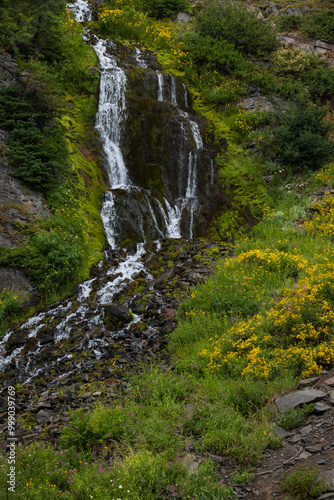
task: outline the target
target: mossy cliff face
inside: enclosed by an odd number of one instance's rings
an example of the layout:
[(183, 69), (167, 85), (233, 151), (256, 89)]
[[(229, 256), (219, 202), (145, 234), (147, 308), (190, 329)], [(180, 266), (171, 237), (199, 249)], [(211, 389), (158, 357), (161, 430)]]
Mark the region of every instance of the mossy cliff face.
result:
[[(181, 79), (175, 76), (159, 71), (155, 56), (147, 51), (140, 51), (140, 56), (132, 49), (120, 44), (115, 44), (110, 50), (117, 59), (119, 65), (125, 69), (127, 80), (127, 116), (124, 126), (122, 142), (122, 150), (131, 181), (135, 185), (150, 192), (145, 193), (154, 205), (154, 197), (165, 207), (165, 198), (173, 206), (185, 198), (189, 179), (189, 169), (190, 153), (196, 150), (196, 206), (193, 236), (204, 236), (208, 223), (213, 217), (221, 205), (223, 198), (223, 192), (215, 173), (214, 164), (216, 153), (211, 143), (206, 140), (206, 120), (195, 116), (191, 106), (191, 99)], [(183, 236), (189, 237), (190, 212), (184, 207), (182, 215), (181, 231)], [(204, 143), (203, 148), (197, 148), (192, 128), (195, 124), (199, 128)], [(153, 211), (156, 218), (161, 218), (161, 208)], [(151, 239), (153, 231), (145, 231), (147, 238)], [(139, 196), (132, 196), (136, 205)], [(158, 226), (163, 232), (165, 222)], [(127, 203), (127, 209), (131, 210)]]

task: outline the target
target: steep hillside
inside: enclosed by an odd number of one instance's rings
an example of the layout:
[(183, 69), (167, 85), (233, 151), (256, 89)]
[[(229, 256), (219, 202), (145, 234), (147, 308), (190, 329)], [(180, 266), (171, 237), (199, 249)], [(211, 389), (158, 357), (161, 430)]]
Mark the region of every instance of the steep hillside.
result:
[(0, 342), (2, 442), (1, 498), (130, 499), (284, 499), (333, 498), (334, 335), (333, 252), (334, 189), (333, 136), (334, 57), (333, 2), (279, 3), (166, 0), (119, 0), (62, 2), (41, 2), (37, 10), (32, 0), (24, 0), (15, 5), (5, 1), (0, 7), (5, 29), (0, 36), (3, 52), (0, 56), (0, 192), (1, 212), (0, 257), (2, 338)]

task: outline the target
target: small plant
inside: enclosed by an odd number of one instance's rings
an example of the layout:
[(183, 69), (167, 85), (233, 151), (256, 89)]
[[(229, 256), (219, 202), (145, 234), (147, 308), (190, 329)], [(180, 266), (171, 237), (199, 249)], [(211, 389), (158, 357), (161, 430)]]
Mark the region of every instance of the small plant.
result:
[(293, 495), (296, 499), (301, 500), (305, 500), (314, 498), (318, 498), (320, 495), (326, 491), (326, 487), (324, 483), (318, 480), (319, 470), (315, 468), (313, 469), (307, 466), (303, 466), (291, 474), (284, 477), (281, 484), (282, 491), (286, 491)]
[(231, 476), (233, 483), (237, 484), (248, 483), (252, 482), (255, 478), (255, 474), (246, 470), (245, 470), (241, 472), (235, 471)]
[(313, 405), (303, 405), (303, 407), (301, 408), (286, 409), (286, 410), (279, 414), (278, 423), (281, 427), (287, 431), (291, 430), (302, 424), (307, 417), (313, 413), (314, 409)]

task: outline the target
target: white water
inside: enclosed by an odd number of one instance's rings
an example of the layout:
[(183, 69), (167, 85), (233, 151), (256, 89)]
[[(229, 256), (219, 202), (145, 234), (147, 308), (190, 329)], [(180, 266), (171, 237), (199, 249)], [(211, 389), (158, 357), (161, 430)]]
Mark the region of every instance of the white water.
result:
[(88, 2), (83, 0), (78, 0), (74, 3), (68, 5), (68, 7), (74, 14), (75, 18), (77, 22), (90, 22), (92, 19), (92, 13), (91, 8)]
[(164, 99), (164, 83), (163, 76), (161, 72), (157, 71), (158, 87), (158, 101), (162, 102)]
[[(96, 127), (100, 134), (111, 190), (106, 193), (101, 215), (109, 244), (113, 248), (117, 248), (116, 214), (115, 203), (116, 195), (112, 192), (118, 187), (130, 192), (135, 188), (131, 184), (121, 148), (123, 126), (126, 119), (126, 87), (127, 83), (125, 71), (117, 65), (115, 58), (107, 52), (109, 42), (99, 39), (94, 47), (99, 60), (101, 76), (99, 105), (96, 121)], [(188, 169), (187, 183), (184, 194), (171, 206), (167, 199), (164, 200), (165, 209), (160, 202), (156, 200), (166, 227), (166, 236), (158, 226), (158, 221), (149, 197), (147, 199), (151, 217), (161, 237), (181, 238), (181, 223), (184, 209), (190, 210), (190, 222), (189, 235), (193, 237), (194, 212), (197, 206), (197, 153), (204, 145), (198, 125), (188, 114), (178, 108), (175, 78), (171, 75), (170, 103), (176, 107), (180, 116), (184, 119), (180, 127), (181, 132), (180, 167)], [(85, 329), (89, 331), (97, 327), (103, 327), (102, 312), (97, 310), (93, 315), (88, 302), (96, 279), (91, 279), (80, 285), (78, 297), (80, 304), (78, 309), (72, 301), (54, 307), (29, 319), (20, 328), (29, 331), (28, 338), (35, 337), (44, 325), (51, 326), (55, 319), (63, 318), (54, 329), (54, 340), (56, 344), (63, 339), (67, 338), (83, 324)], [(115, 295), (121, 291), (141, 272), (145, 273), (146, 281), (154, 279), (147, 272), (141, 259), (145, 252), (144, 243), (139, 243), (135, 254), (127, 256), (124, 262), (109, 270), (110, 281), (100, 288), (96, 295), (99, 305), (112, 302)], [(8, 356), (5, 346), (11, 335), (10, 330), (0, 342), (0, 373), (20, 355), (25, 346), (18, 347)], [(90, 4), (86, 1), (78, 0), (68, 7), (73, 11), (78, 22), (86, 22), (92, 19)], [(25, 369), (28, 377), (25, 384), (42, 372), (44, 368), (31, 368), (30, 364), (44, 351), (39, 341), (37, 346), (26, 355), (28, 361)], [(183, 146), (189, 141), (185, 128), (185, 122), (189, 123), (195, 147), (186, 159)], [(158, 86), (158, 101), (165, 101), (164, 76), (161, 72), (157, 72)], [(139, 67), (147, 67), (141, 51), (137, 49), (135, 55)], [(88, 342), (88, 348), (107, 345), (104, 340), (95, 339)], [(57, 365), (73, 355), (66, 355), (48, 364), (48, 368)], [(184, 85), (184, 103), (188, 108), (188, 95)], [(94, 354), (98, 360), (101, 356), (101, 352), (94, 348)], [(134, 322), (139, 321), (139, 316), (135, 316)], [(161, 248), (161, 243), (157, 241), (157, 248)], [(142, 229), (144, 242), (145, 237)]]
[(170, 75), (171, 81), (171, 104), (175, 106), (176, 107), (178, 107), (176, 91), (176, 88), (175, 79), (173, 75)]
[(136, 48), (135, 51), (135, 55), (136, 61), (138, 66), (143, 68), (147, 68), (147, 64), (146, 63), (143, 59), (144, 56), (142, 51), (138, 48)]
[(111, 188), (123, 186), (130, 184), (127, 171), (121, 150), (121, 142), (122, 126), (126, 118), (126, 76), (124, 70), (118, 67), (116, 61), (113, 57), (106, 53), (107, 46), (107, 42), (100, 39), (94, 48), (99, 60), (101, 70), (100, 91), (99, 106), (96, 121), (96, 127), (100, 135), (106, 160), (107, 169)]
[(141, 271), (145, 272), (147, 279), (152, 279), (145, 269), (143, 262), (139, 259), (145, 254), (144, 243), (139, 243), (135, 255), (128, 255), (126, 260), (122, 262), (116, 267), (109, 270), (108, 275), (117, 276), (114, 280), (109, 282), (98, 291), (99, 303), (102, 304), (111, 303), (115, 294), (119, 293), (128, 283), (132, 281), (135, 276)]

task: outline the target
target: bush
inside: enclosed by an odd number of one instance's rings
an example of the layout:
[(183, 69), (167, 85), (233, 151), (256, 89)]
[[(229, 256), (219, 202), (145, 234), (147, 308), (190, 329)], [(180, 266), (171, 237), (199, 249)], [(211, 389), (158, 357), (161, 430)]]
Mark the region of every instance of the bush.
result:
[(272, 29), (257, 18), (255, 13), (247, 11), (246, 9), (240, 8), (229, 2), (223, 3), (218, 0), (211, 0), (204, 13), (200, 13), (196, 18), (195, 29), (200, 36), (210, 36), (221, 41), (226, 41), (233, 44), (241, 53), (264, 56), (269, 54), (279, 46), (275, 33)]
[(316, 12), (305, 18), (302, 24), (301, 29), (302, 33), (306, 36), (313, 39), (320, 38), (326, 39), (330, 41), (334, 41), (334, 10), (323, 10), (319, 12)]
[(303, 17), (299, 15), (279, 15), (277, 19), (276, 25), (278, 30), (282, 32), (287, 31), (293, 31), (301, 27), (302, 21), (303, 21)]
[(149, 15), (158, 19), (162, 19), (168, 17), (174, 16), (179, 12), (189, 9), (190, 5), (189, 0), (142, 0), (142, 7), (144, 11), (148, 12)]
[(280, 157), (285, 164), (290, 166), (295, 169), (305, 168), (316, 169), (320, 167), (329, 157), (333, 151), (334, 147), (334, 143), (329, 139), (329, 133), (332, 127), (330, 123), (326, 123), (324, 120), (327, 111), (327, 107), (308, 107), (301, 104), (297, 107), (292, 107), (285, 111), (281, 111), (277, 115), (281, 125), (274, 129), (274, 133), (279, 150)]
[(290, 49), (282, 47), (276, 52), (273, 56), (274, 69), (276, 73), (281, 74), (298, 74), (303, 73), (311, 67), (312, 63), (312, 58), (299, 48)]
[(281, 484), (283, 490), (288, 492), (294, 495), (296, 499), (302, 500), (306, 500), (312, 498), (317, 498), (326, 491), (326, 487), (323, 483), (318, 480), (319, 470), (310, 468), (306, 466), (303, 466), (291, 474), (287, 476), (285, 476)]
[(307, 87), (309, 94), (314, 98), (322, 98), (327, 97), (332, 94), (334, 94), (334, 69), (331, 67), (324, 66), (320, 66), (307, 72), (304, 77), (303, 80)]

